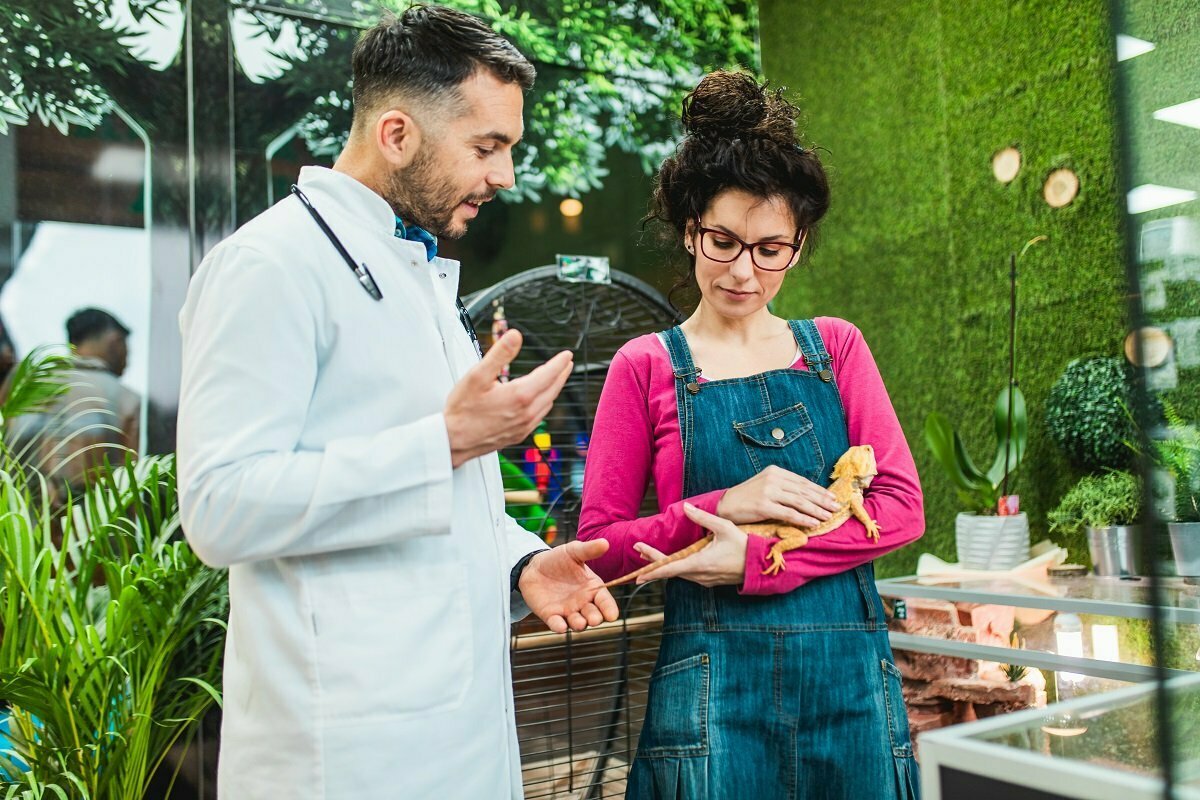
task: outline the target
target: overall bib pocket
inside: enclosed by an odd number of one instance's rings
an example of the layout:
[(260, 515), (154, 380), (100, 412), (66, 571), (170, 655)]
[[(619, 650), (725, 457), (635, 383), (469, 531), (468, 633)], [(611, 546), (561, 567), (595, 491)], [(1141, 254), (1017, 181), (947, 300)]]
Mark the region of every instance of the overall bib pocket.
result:
[[(826, 462), (810, 416), (804, 404), (798, 403), (789, 407), (749, 421), (735, 421), (732, 426), (741, 440), (756, 474), (768, 466), (775, 465), (797, 472), (815, 483), (825, 485)], [(796, 469), (793, 465), (804, 465), (803, 470)]]

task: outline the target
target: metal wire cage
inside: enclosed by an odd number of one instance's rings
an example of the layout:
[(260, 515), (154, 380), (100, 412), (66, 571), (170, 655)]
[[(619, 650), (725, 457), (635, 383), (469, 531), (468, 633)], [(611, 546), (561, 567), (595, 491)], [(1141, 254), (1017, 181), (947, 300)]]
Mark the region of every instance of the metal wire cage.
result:
[[(525, 337), (522, 351), (510, 369), (513, 377), (524, 374), (563, 349), (574, 352), (575, 366), (549, 417), (525, 443), (500, 451), (509, 514), (553, 545), (571, 541), (576, 535), (584, 467), (593, 417), (609, 364), (620, 346), (634, 337), (670, 327), (678, 316), (658, 291), (632, 276), (612, 270), (607, 283), (563, 281), (556, 265), (529, 269), (464, 299), (467, 311), (485, 349), (506, 326), (519, 329)], [(533, 617), (512, 627), (514, 695), (526, 798), (587, 799), (622, 798), (644, 711), (648, 684), (658, 649), (662, 616), (662, 593), (656, 584), (618, 589), (621, 620), (580, 633), (554, 634)], [(652, 487), (643, 501), (643, 514), (657, 511)], [(588, 480), (604, 480), (602, 475), (589, 475)]]

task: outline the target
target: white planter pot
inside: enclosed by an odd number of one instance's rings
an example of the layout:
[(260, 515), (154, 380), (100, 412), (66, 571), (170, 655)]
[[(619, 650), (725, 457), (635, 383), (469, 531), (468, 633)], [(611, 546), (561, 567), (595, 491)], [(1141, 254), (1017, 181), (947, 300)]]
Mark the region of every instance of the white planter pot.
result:
[(1027, 514), (1023, 513), (1009, 516), (983, 516), (959, 512), (956, 518), (956, 543), (958, 559), (961, 566), (972, 569), (1002, 570), (1009, 569), (1028, 560), (1030, 547)]
[(1177, 574), (1181, 576), (1200, 576), (1200, 522), (1170, 522), (1168, 528), (1171, 545), (1176, 564)]

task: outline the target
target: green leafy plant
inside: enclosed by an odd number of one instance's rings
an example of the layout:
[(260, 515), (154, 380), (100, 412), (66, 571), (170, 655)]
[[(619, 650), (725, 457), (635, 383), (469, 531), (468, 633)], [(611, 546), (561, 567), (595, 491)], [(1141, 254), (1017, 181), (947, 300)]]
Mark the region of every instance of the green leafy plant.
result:
[[(1000, 666), (1003, 672), (1008, 680), (1013, 683), (1021, 681), (1027, 675), (1027, 669), (1025, 665), (1011, 663)], [(1011, 636), (1010, 646), (1014, 649), (1024, 649), (1025, 643), (1014, 632)]]
[(1200, 434), (1194, 426), (1188, 425), (1172, 404), (1163, 399), (1162, 406), (1169, 437), (1153, 441), (1155, 462), (1173, 478), (1175, 490), (1174, 520), (1181, 522), (1200, 522)]
[[(220, 699), (218, 687), (227, 608), (225, 574), (204, 566), (180, 538), (173, 457), (146, 457), (95, 473), (88, 489), (64, 507), (52, 508), (44, 492), (31, 491), (43, 480), (36, 471), (16, 471), (13, 455), (0, 439), (0, 703), (7, 718), (7, 743), (0, 743), (0, 795), (6, 800), (46, 798), (140, 800), (175, 744), (187, 744), (205, 710)], [(37, 406), (28, 399), (47, 395), (26, 388), (23, 402), (14, 389), (3, 409), (7, 416)], [(30, 363), (21, 366), (48, 388), (54, 368)]]
[(1072, 462), (1089, 469), (1126, 468), (1130, 463), (1132, 453), (1126, 444), (1134, 438), (1135, 431), (1128, 410), (1132, 405), (1127, 367), (1121, 359), (1114, 357), (1091, 357), (1071, 361), (1052, 387), (1046, 401), (1046, 421), (1049, 434)]
[(1133, 524), (1138, 520), (1141, 509), (1141, 482), (1130, 472), (1118, 470), (1111, 470), (1104, 473), (1084, 476), (1062, 499), (1057, 507), (1049, 513), (1050, 531), (1068, 534), (1080, 534), (1087, 528), (1100, 528)]
[(968, 452), (960, 436), (952, 427), (948, 419), (938, 411), (927, 415), (924, 432), (927, 445), (952, 482), (961, 501), (968, 510), (980, 514), (994, 514), (1006, 479), (1019, 465), (1026, 451), (1028, 435), (1028, 421), (1025, 400), (1019, 388), (1013, 385), (1001, 391), (997, 399), (993, 414), (997, 445), (991, 465), (985, 472), (977, 467)]
[[(504, 199), (536, 199), (543, 193), (579, 195), (601, 186), (612, 149), (636, 155), (648, 175), (674, 147), (680, 101), (704, 73), (716, 68), (759, 68), (757, 3), (735, 0), (619, 0), (581, 3), (570, 0), (518, 3), (495, 0), (446, 0), (445, 4), (479, 16), (538, 64), (539, 79), (530, 97), (515, 189), (500, 195)], [(172, 15), (186, 15), (189, 30), (205, 30), (204, 42), (189, 53), (202, 63), (214, 53), (228, 59), (221, 36), (231, 35), (228, 3), (196, 4), (175, 0), (45, 0), (22, 4), (5, 18), (0, 61), (0, 134), (35, 117), (65, 133), (73, 125), (96, 129), (115, 106), (136, 111), (141, 126), (153, 132), (156, 143), (186, 141), (179, 111), (186, 79), (185, 36), (166, 22)], [(325, 3), (314, 6), (306, 0), (282, 0), (269, 5), (286, 13), (254, 7), (239, 8), (248, 34), (271, 44), (274, 58), (284, 65), (275, 77), (250, 76), (239, 58), (231, 79), (239, 101), (238, 149), (259, 153), (280, 134), (280, 119), (293, 120), (310, 153), (330, 159), (343, 146), (350, 130), (351, 96), (348, 63), (358, 26), (373, 24), (381, 10), (405, 11), (411, 0), (383, 0), (379, 4)], [(142, 53), (147, 36), (169, 45), (171, 35), (178, 37), (175, 57), (162, 64), (151, 64)], [(267, 165), (239, 156), (239, 169), (265, 170)]]

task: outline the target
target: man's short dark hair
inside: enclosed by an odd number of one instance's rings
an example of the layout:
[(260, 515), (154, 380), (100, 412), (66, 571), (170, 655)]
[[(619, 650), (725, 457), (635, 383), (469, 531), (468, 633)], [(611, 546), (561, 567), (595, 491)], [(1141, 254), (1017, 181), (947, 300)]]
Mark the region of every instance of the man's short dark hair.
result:
[(75, 313), (66, 321), (66, 328), (68, 340), (71, 345), (78, 345), (89, 340), (103, 335), (112, 330), (116, 330), (126, 337), (131, 332), (112, 315), (98, 308), (84, 308)]
[(525, 91), (531, 88), (537, 75), (534, 67), (515, 47), (478, 18), (457, 10), (436, 6), (414, 5), (398, 17), (388, 14), (376, 26), (362, 33), (353, 51), (353, 101), (356, 117), (398, 94), (431, 101), (456, 99), (458, 87), (480, 69), (485, 69), (502, 82), (519, 84)]

